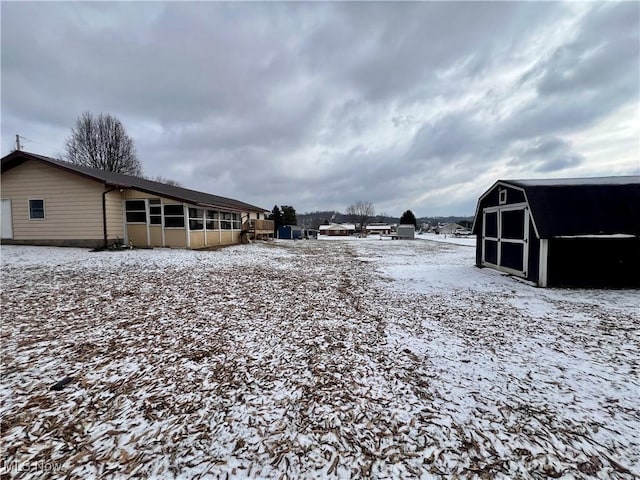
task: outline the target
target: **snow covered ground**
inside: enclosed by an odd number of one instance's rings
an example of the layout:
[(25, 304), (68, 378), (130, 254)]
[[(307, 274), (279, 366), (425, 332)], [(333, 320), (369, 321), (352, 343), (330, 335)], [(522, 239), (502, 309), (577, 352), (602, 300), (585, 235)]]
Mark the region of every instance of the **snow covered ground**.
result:
[[(3, 472), (18, 478), (44, 477), (91, 478), (300, 478), (635, 478), (640, 472), (640, 347), (638, 291), (538, 289), (488, 269), (474, 268), (472, 247), (425, 241), (276, 241), (203, 252), (160, 249), (94, 253), (78, 249), (2, 246), (2, 380), (0, 389)], [(59, 392), (49, 388), (67, 375), (74, 379)]]

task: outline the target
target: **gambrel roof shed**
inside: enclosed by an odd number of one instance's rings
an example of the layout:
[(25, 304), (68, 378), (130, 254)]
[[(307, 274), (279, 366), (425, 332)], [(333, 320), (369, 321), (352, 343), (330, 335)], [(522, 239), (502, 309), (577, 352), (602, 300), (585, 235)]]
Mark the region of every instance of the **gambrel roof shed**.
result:
[(499, 180), (479, 198), (473, 229), (477, 237), (476, 265), (495, 268), (530, 280), (541, 286), (581, 284), (586, 285), (640, 285), (640, 275), (637, 270), (640, 265), (640, 176), (532, 180)]

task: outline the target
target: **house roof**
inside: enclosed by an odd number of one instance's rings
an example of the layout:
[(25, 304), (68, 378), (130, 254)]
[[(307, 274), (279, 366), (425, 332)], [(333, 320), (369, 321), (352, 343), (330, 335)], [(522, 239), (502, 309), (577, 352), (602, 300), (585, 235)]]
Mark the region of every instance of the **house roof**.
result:
[(613, 235), (619, 234), (640, 235), (640, 176), (620, 176), (616, 177), (606, 177), (530, 180), (499, 180), (479, 199), (474, 226), (474, 233), (478, 234), (479, 227), (478, 216), (481, 212), (481, 203), (488, 193), (500, 185), (510, 186), (524, 191), (536, 229), (540, 238), (548, 238), (564, 236)]
[(141, 178), (78, 165), (44, 156), (22, 151), (15, 151), (1, 159), (1, 169), (3, 173), (29, 160), (46, 164), (112, 187), (132, 189), (200, 206), (220, 208), (230, 210), (237, 210), (259, 212), (268, 212), (266, 209), (233, 199), (210, 194)]
[(319, 226), (319, 230), (355, 230), (355, 225), (353, 224), (339, 224), (333, 223), (335, 224), (327, 225), (321, 225)]

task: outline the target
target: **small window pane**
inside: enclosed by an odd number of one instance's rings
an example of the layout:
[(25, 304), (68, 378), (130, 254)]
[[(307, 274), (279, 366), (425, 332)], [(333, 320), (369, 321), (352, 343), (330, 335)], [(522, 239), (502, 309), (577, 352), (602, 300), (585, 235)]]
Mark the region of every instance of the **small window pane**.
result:
[(145, 201), (143, 200), (127, 200), (126, 203), (126, 210), (129, 211), (145, 211)]
[(204, 210), (199, 208), (189, 208), (189, 217), (192, 218), (203, 218), (204, 212)]
[(207, 220), (206, 225), (207, 230), (218, 230), (219, 228), (218, 221), (216, 220)]
[(164, 205), (164, 211), (165, 215), (184, 215), (183, 205)]
[(30, 219), (45, 219), (44, 204), (44, 200), (29, 200), (29, 211)]
[(152, 199), (149, 199), (149, 204), (152, 205), (160, 205), (161, 201), (160, 199), (156, 198)]
[(184, 228), (184, 217), (165, 217), (165, 227), (170, 228)]
[(161, 207), (159, 206), (150, 206), (150, 214), (153, 215), (161, 215)]
[(207, 218), (210, 219), (218, 219), (218, 213), (217, 211), (207, 210)]
[(126, 218), (128, 223), (146, 223), (146, 213), (144, 212), (127, 212), (126, 214)]
[(190, 230), (203, 230), (204, 224), (202, 220), (195, 220), (191, 219), (190, 221), (189, 219), (189, 226)]
[(150, 216), (150, 224), (155, 225), (161, 225), (161, 216)]
[(224, 221), (224, 220), (220, 222), (221, 226), (221, 229), (226, 230), (230, 230), (231, 228), (231, 222), (229, 221)]

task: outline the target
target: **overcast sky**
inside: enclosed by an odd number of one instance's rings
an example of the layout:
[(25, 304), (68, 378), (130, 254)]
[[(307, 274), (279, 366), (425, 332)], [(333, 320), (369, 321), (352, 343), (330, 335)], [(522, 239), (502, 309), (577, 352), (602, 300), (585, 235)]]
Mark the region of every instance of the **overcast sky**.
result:
[(345, 208), (356, 200), (372, 200), (377, 212), (397, 216), (409, 208), (418, 216), (473, 214), (477, 197), (499, 178), (536, 178), (640, 174), (640, 3), (436, 2), (412, 3), (211, 3), (207, 2), (61, 3), (1, 2), (1, 56), (2, 156), (10, 152), (19, 132), (25, 150), (49, 156), (63, 155), (65, 139), (82, 111), (111, 113), (120, 119), (135, 142), (145, 175), (172, 178), (186, 187), (234, 198), (270, 209), (276, 204), (292, 204), (298, 212)]

